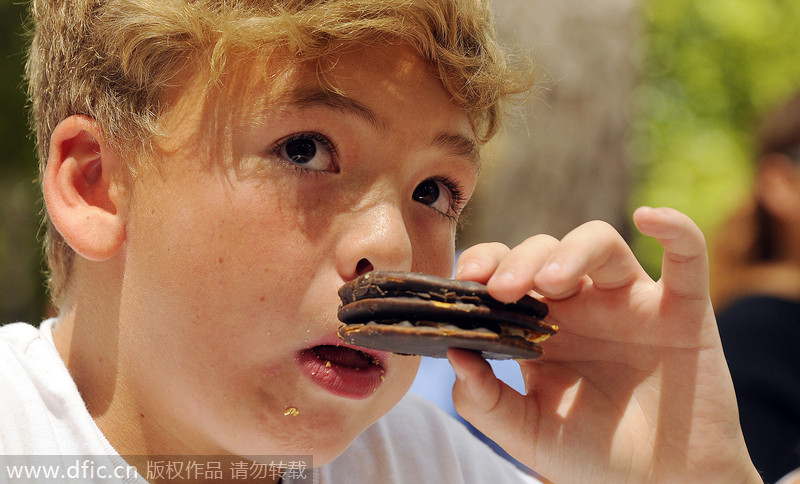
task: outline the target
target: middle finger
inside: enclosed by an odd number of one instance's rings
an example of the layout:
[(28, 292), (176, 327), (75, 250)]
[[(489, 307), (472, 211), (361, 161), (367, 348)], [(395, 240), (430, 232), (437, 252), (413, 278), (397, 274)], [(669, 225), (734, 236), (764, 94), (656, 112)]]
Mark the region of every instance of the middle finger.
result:
[(549, 257), (551, 252), (559, 243), (557, 239), (547, 235), (537, 235), (527, 239), (507, 253), (499, 262), (494, 273), (487, 283), (487, 288), (493, 297), (504, 302), (513, 302), (518, 300), (530, 291), (535, 290), (534, 277)]
[(603, 290), (619, 288), (647, 275), (641, 267), (627, 244), (619, 233), (609, 223), (594, 221), (584, 224), (567, 234), (551, 252), (549, 257), (535, 277), (535, 284), (543, 294), (552, 299), (558, 299), (568, 297), (577, 292), (588, 276), (595, 288)]

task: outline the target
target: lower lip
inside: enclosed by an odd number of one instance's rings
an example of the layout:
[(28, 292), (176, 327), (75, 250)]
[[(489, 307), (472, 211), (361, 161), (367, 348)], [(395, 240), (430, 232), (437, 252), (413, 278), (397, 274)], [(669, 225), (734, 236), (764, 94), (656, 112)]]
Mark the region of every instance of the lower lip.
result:
[(364, 399), (373, 394), (384, 380), (385, 369), (380, 365), (370, 365), (365, 368), (354, 368), (342, 366), (335, 363), (328, 362), (320, 358), (311, 350), (307, 350), (300, 354), (299, 363), (304, 373), (314, 382), (336, 396), (353, 399)]

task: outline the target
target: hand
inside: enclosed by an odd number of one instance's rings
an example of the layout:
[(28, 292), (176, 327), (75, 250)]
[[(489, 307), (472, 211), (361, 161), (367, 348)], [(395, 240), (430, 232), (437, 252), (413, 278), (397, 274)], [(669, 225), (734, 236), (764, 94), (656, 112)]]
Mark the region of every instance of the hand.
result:
[(510, 303), (532, 290), (551, 307), (548, 320), (560, 326), (560, 332), (544, 343), (545, 355), (537, 360), (519, 361), (527, 394), (521, 395), (493, 376), (489, 364), (469, 351), (453, 350), (448, 355), (458, 377), (452, 392), (457, 411), (520, 461), (558, 483), (637, 482), (762, 483), (750, 460), (740, 429), (734, 391), (722, 350), (708, 291), (708, 265), (703, 234), (688, 217), (671, 209), (639, 208), (633, 218), (641, 233), (657, 238), (664, 248), (662, 278), (656, 283), (645, 273), (620, 235), (608, 224), (592, 221), (572, 231), (560, 241), (548, 236), (534, 236), (511, 250), (500, 244), (480, 244), (461, 254), (455, 277), (486, 283), (493, 297)]

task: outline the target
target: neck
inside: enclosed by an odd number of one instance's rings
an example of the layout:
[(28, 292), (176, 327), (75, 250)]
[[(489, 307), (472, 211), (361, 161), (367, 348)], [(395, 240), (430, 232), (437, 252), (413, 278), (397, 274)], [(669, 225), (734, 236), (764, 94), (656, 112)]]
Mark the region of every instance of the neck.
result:
[(72, 276), (71, 286), (64, 305), (59, 312), (59, 322), (53, 333), (54, 343), (82, 396), (92, 417), (96, 419), (104, 414), (110, 406), (117, 384), (117, 356), (118, 314), (119, 286), (106, 278), (96, 283), (91, 283), (92, 278), (86, 277), (85, 261), (76, 261)]
[[(126, 293), (122, 283), (124, 271), (115, 272), (113, 267), (99, 266), (113, 261), (98, 263), (80, 259), (74, 267), (65, 305), (59, 311), (59, 322), (54, 329), (53, 336), (56, 348), (73, 378), (91, 416), (114, 449), (146, 476), (150, 456), (210, 455), (210, 461), (227, 459), (235, 462), (245, 460), (234, 456), (224, 457), (225, 452), (202, 436), (193, 434), (193, 430), (169, 424), (160, 415), (158, 402), (153, 403), (153, 389), (148, 386), (148, 374), (142, 374), (141, 355), (135, 353), (127, 343), (139, 337), (137, 321), (126, 314), (125, 308), (135, 303), (126, 302)], [(277, 476), (270, 475), (258, 482), (277, 482)], [(223, 464), (223, 471), (230, 469)]]
[(117, 452), (123, 455), (143, 455), (147, 453), (146, 441), (142, 429), (130, 423), (135, 421), (129, 416), (139, 414), (131, 402), (135, 402), (124, 367), (120, 350), (120, 333), (121, 323), (120, 304), (122, 288), (120, 272), (107, 265), (115, 261), (93, 262), (82, 259), (76, 259), (65, 304), (59, 312), (59, 322), (53, 333), (54, 343), (81, 395), (88, 411), (100, 429)]

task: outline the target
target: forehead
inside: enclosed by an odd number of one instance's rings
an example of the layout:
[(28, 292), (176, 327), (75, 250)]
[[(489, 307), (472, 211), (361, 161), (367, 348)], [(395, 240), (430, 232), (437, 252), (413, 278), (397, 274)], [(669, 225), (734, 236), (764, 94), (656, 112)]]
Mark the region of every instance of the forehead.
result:
[(437, 76), (434, 67), (417, 55), (413, 48), (402, 46), (383, 45), (357, 48), (316, 61), (297, 62), (289, 56), (273, 55), (265, 63), (251, 62), (233, 70), (210, 88), (207, 76), (197, 75), (191, 86), (181, 94), (175, 108), (166, 117), (166, 130), (181, 138), (180, 133), (194, 132), (202, 137), (196, 141), (215, 139), (215, 148), (221, 148), (225, 139), (232, 140), (237, 134), (287, 113), (298, 112), (310, 113), (320, 110), (362, 119), (382, 133), (391, 134), (392, 126), (402, 119), (414, 118), (420, 129), (438, 130), (439, 141), (461, 150), (478, 161), (478, 145), (466, 110), (456, 104)]
[(359, 48), (311, 62), (291, 64), (289, 68), (272, 78), (265, 100), (270, 107), (279, 107), (283, 105), (326, 104), (330, 107), (337, 108), (368, 106), (374, 111), (391, 111), (401, 108), (419, 115), (422, 122), (432, 116), (425, 116), (433, 102), (447, 114), (466, 119), (466, 111), (456, 104), (439, 79), (433, 66), (421, 58), (413, 48), (399, 45), (380, 45)]

